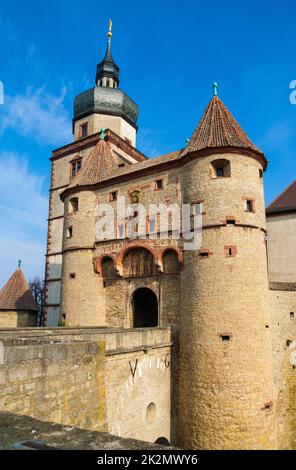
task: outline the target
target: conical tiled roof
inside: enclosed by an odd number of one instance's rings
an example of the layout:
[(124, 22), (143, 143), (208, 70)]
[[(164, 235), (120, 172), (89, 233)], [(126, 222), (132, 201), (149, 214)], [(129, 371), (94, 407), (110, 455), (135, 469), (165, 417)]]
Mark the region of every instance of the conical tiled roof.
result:
[(86, 160), (83, 164), (81, 169), (72, 181), (68, 187), (69, 188), (73, 188), (79, 186), (86, 186), (95, 184), (109, 177), (113, 171), (117, 169), (118, 167), (115, 160), (109, 143), (102, 139), (101, 139), (94, 148), (89, 155)]
[(265, 158), (259, 148), (254, 145), (227, 108), (218, 96), (214, 96), (208, 105), (199, 123), (190, 140), (188, 145), (183, 151), (182, 156), (183, 156), (189, 153), (207, 149), (230, 148), (240, 149), (241, 148), (254, 151)]
[(37, 305), (33, 297), (28, 284), (25, 278), (23, 273), (19, 267), (9, 279), (5, 285), (0, 292), (0, 310), (21, 310), (38, 311)]

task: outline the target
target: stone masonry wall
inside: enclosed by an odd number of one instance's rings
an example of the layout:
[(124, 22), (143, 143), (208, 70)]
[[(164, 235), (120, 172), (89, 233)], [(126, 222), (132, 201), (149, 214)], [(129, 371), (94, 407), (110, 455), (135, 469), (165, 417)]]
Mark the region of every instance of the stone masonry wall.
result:
[(296, 350), (296, 291), (288, 291), (270, 290), (269, 295), (271, 318), (271, 326), (273, 353), (274, 376), (276, 391), (276, 414), (277, 424), (278, 444), (280, 449), (292, 449), (296, 450), (296, 360), (293, 368), (291, 362)]
[(104, 384), (103, 376), (104, 358), (104, 342), (95, 342), (77, 341), (73, 342), (44, 338), (23, 338), (16, 329), (13, 338), (8, 338), (0, 333), (0, 339), (4, 347), (4, 364), (0, 365), (0, 410), (30, 416), (46, 421), (51, 421), (65, 425), (74, 426), (94, 430), (106, 430)]
[(5, 327), (31, 327), (37, 325), (37, 312), (23, 311), (0, 311), (0, 328)]
[(163, 436), (170, 442), (174, 432), (171, 425), (176, 415), (175, 408), (171, 406), (171, 399), (174, 395), (176, 379), (174, 365), (177, 360), (170, 354), (174, 339), (170, 328), (161, 327), (157, 328), (129, 329), (77, 328), (0, 329), (0, 339), (5, 345), (4, 365), (0, 365), (0, 410), (29, 416), (46, 421), (51, 421), (69, 426), (75, 426), (92, 430), (102, 430), (122, 437), (142, 439), (151, 442)]

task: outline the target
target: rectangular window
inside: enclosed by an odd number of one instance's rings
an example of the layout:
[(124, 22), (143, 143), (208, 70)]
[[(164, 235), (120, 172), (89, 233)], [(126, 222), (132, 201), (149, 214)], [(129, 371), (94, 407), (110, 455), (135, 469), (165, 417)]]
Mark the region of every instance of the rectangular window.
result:
[(74, 177), (75, 177), (78, 172), (80, 171), (82, 162), (82, 159), (78, 159), (76, 160), (71, 162), (71, 176)]
[(163, 180), (161, 179), (157, 180), (155, 182), (155, 190), (159, 190), (163, 189)]
[(112, 202), (117, 200), (117, 191), (112, 191), (114, 192), (110, 192), (109, 195), (109, 201)]
[(219, 167), (217, 168), (216, 169), (216, 176), (219, 177), (224, 177), (224, 169), (223, 167)]
[(80, 125), (80, 137), (83, 138), (87, 136), (88, 134), (88, 123), (83, 123), (85, 124)]
[(221, 333), (220, 338), (223, 342), (228, 341), (230, 341), (230, 335), (228, 334), (222, 334)]
[(247, 199), (246, 202), (246, 211), (249, 212), (254, 212), (254, 201), (250, 199)]
[(68, 227), (67, 232), (67, 236), (68, 240), (70, 238), (72, 238), (73, 233), (73, 229), (71, 225), (70, 227)]

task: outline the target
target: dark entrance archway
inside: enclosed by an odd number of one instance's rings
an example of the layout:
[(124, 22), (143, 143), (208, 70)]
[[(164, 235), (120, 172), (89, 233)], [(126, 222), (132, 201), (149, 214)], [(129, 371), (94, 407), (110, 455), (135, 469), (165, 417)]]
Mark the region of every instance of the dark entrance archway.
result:
[(170, 445), (170, 442), (164, 437), (160, 437), (154, 442), (157, 444), (168, 446)]
[(147, 288), (139, 288), (134, 292), (132, 300), (133, 320), (133, 327), (137, 328), (144, 327), (154, 327), (158, 326), (158, 302), (157, 298), (155, 294), (151, 289)]

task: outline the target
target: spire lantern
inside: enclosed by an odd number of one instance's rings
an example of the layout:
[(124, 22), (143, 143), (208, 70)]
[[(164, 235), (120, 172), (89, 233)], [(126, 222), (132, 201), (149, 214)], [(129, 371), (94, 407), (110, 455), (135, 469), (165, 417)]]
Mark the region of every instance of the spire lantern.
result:
[(111, 49), (112, 27), (112, 22), (110, 19), (109, 21), (107, 37), (108, 37), (107, 43), (107, 47), (104, 59), (97, 66), (96, 81), (96, 85), (99, 86), (111, 88), (117, 88), (119, 83), (119, 68), (113, 59)]
[(218, 85), (216, 81), (214, 81), (213, 84), (213, 96), (218, 96), (218, 91), (217, 93)]

